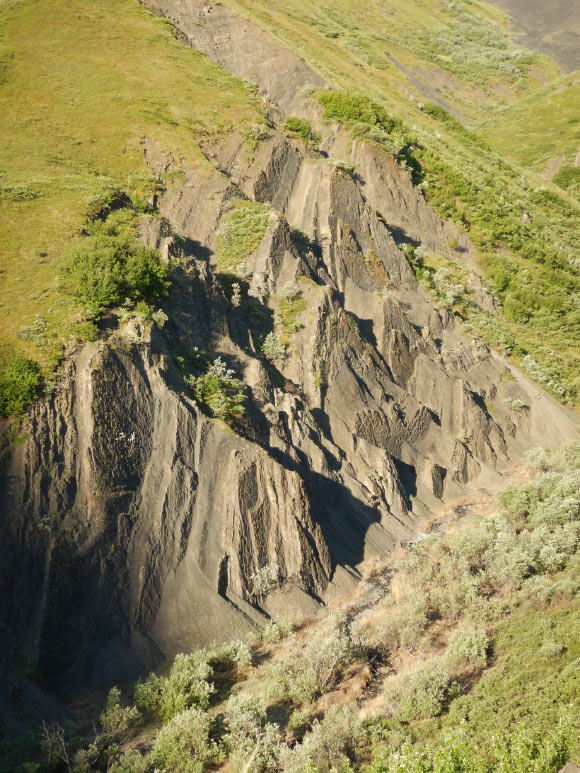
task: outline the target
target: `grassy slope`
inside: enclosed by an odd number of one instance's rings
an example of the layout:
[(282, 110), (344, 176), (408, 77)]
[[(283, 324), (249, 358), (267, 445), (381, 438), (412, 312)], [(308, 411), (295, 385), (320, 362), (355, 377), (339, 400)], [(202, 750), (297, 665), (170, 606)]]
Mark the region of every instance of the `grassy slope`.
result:
[(561, 154), (564, 155), (567, 163), (572, 163), (580, 148), (580, 76), (576, 73), (559, 79), (543, 88), (538, 92), (495, 114), (492, 120), (482, 124), (479, 131), (487, 140), (493, 149), (508, 159), (543, 174), (551, 159)]
[[(154, 183), (145, 163), (140, 141), (143, 136), (154, 137), (164, 148), (196, 164), (205, 164), (198, 146), (199, 137), (243, 127), (258, 119), (258, 110), (246, 86), (174, 38), (170, 27), (131, 0), (3, 0), (0, 4), (0, 182), (0, 276), (0, 364), (13, 351), (23, 351), (47, 364), (66, 338), (77, 313), (73, 301), (62, 292), (58, 278), (63, 256), (83, 221), (87, 198), (106, 188), (112, 180), (140, 200), (147, 196)], [(46, 318), (51, 345), (40, 347), (16, 337), (21, 325), (29, 325), (38, 313)]]
[[(392, 62), (391, 56), (426, 82), (441, 88), (443, 98), (473, 120), (481, 118), (491, 106), (508, 102), (556, 76), (559, 71), (547, 57), (535, 57), (532, 68), (522, 60), (521, 75), (508, 74), (494, 58), (500, 44), (513, 52), (504, 31), (507, 27), (507, 17), (494, 8), (482, 2), (449, 4), (443, 0), (411, 0), (386, 4), (380, 0), (358, 3), (353, 0), (323, 0), (315, 4), (302, 0), (225, 0), (233, 9), (260, 24), (301, 55), (334, 85), (350, 88), (394, 103), (400, 111), (408, 110), (408, 93), (417, 93)], [(450, 5), (471, 13), (471, 24), (477, 24), (478, 40), (464, 47), (465, 58), (461, 60), (450, 53), (466, 35), (474, 32)], [(483, 40), (486, 33), (497, 45), (486, 46)]]

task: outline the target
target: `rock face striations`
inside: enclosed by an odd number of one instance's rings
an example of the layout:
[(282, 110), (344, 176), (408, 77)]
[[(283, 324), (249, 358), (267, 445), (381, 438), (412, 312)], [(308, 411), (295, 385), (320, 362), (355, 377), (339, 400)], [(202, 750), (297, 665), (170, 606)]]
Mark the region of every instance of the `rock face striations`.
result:
[[(264, 33), (218, 5), (169, 0), (150, 7), (168, 17), (185, 40), (227, 68), (256, 82), (269, 106), (272, 122), (252, 153), (237, 134), (204, 149), (217, 171), (201, 176), (145, 138), (143, 149), (151, 169), (166, 186), (156, 205), (162, 218), (143, 218), (142, 240), (174, 256), (167, 325), (149, 334), (133, 321), (106, 340), (86, 345), (66, 362), (59, 387), (31, 409), (24, 444), (5, 449), (2, 476), (0, 582), (2, 656), (6, 669), (23, 658), (37, 659), (44, 677), (55, 686), (106, 683), (131, 678), (180, 651), (236, 634), (259, 621), (262, 609), (275, 615), (289, 608), (308, 612), (357, 579), (357, 565), (411, 537), (440, 502), (464, 495), (467, 487), (491, 487), (529, 445), (558, 443), (577, 430), (568, 414), (481, 343), (465, 336), (445, 309), (439, 309), (420, 287), (394, 238), (421, 243), (444, 253), (455, 236), (469, 259), (470, 244), (430, 209), (405, 172), (387, 154), (358, 141), (353, 149), (358, 175), (339, 162), (349, 138), (337, 128), (319, 153), (274, 128), (287, 111), (319, 120), (300, 89), (323, 80)], [(223, 360), (246, 385), (246, 415), (233, 432), (203, 413), (175, 363), (180, 352), (202, 350)], [(215, 267), (219, 230), (236, 198), (272, 205), (261, 244), (247, 257), (241, 302), (233, 304)], [(286, 355), (268, 360), (261, 351), (263, 338), (271, 331), (282, 337)], [(290, 325), (279, 318), (283, 299), (298, 298)], [(266, 595), (255, 580), (265, 567), (272, 576), (273, 592)]]

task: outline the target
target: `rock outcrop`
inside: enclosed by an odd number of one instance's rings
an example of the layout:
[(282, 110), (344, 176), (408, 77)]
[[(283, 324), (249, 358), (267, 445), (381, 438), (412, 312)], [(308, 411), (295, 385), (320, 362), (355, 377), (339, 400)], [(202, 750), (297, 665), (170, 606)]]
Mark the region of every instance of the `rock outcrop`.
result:
[[(175, 257), (166, 326), (149, 334), (132, 322), (96, 344), (88, 344), (67, 361), (57, 390), (34, 406), (27, 420), (25, 444), (5, 449), (2, 476), (0, 582), (2, 657), (7, 669), (21, 658), (38, 659), (44, 678), (53, 686), (105, 683), (131, 678), (180, 651), (237, 634), (242, 627), (255, 625), (264, 609), (276, 614), (285, 607), (310, 613), (340, 585), (356, 582), (358, 565), (371, 555), (384, 554), (413, 534), (442, 501), (464, 495), (467, 487), (491, 487), (527, 446), (560, 442), (577, 430), (569, 414), (479, 341), (467, 339), (446, 309), (438, 308), (417, 282), (396, 240), (397, 236), (445, 252), (456, 231), (431, 210), (404, 170), (382, 152), (357, 141), (353, 149), (359, 177), (325, 156), (346, 141), (337, 128), (323, 155), (283, 135), (273, 124), (252, 154), (237, 135), (204, 150), (217, 171), (208, 177), (184, 167), (147, 138), (142, 145), (149, 165), (166, 187), (157, 204), (162, 219), (144, 218), (140, 234), (145, 243)], [(173, 22), (183, 38), (237, 74), (252, 78), (271, 102), (274, 120), (290, 109), (301, 114), (310, 110), (300, 88), (323, 80), (251, 23), (237, 19), (221, 6), (178, 0), (156, 0), (156, 8)], [(249, 277), (241, 305), (230, 304), (215, 274), (217, 231), (233, 197), (244, 197), (273, 205), (262, 244), (247, 258)], [(234, 433), (206, 416), (195, 401), (172, 358), (193, 347), (223, 358), (247, 386), (247, 414)], [(297, 285), (302, 302), (289, 332), (285, 359), (270, 364), (260, 352), (260, 341), (274, 328), (282, 287)], [(271, 567), (277, 592), (267, 599), (255, 590), (255, 576), (263, 567)]]

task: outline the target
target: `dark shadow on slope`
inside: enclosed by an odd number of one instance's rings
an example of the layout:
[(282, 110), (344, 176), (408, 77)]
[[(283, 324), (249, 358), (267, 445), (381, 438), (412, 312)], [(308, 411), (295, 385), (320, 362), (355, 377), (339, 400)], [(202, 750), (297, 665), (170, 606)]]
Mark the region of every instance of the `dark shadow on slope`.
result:
[(197, 260), (208, 262), (213, 252), (209, 248), (203, 245), (199, 242), (188, 237), (182, 237), (175, 235), (174, 237), (177, 247), (178, 257), (192, 257)]
[(417, 475), (415, 467), (393, 456), (392, 459), (396, 469), (400, 481), (402, 485), (402, 489), (401, 489), (406, 505), (409, 510), (412, 510), (412, 501), (411, 497), (417, 496)]
[(353, 312), (348, 312), (349, 316), (354, 320), (358, 328), (361, 338), (370, 344), (373, 348), (377, 349), (378, 345), (376, 337), (374, 333), (373, 323), (373, 319), (362, 319), (354, 314)]
[(364, 559), (366, 535), (370, 527), (380, 522), (380, 515), (378, 511), (353, 495), (351, 491), (342, 483), (338, 472), (330, 472), (335, 478), (330, 477), (314, 472), (308, 467), (306, 457), (297, 452), (302, 461), (298, 464), (280, 449), (270, 449), (271, 456), (281, 465), (300, 474), (308, 494), (311, 505), (311, 514), (315, 522), (320, 526), (325, 541), (330, 551), (332, 566), (332, 575), (338, 564), (348, 567), (355, 567)]
[(391, 235), (393, 239), (397, 245), (407, 244), (411, 244), (415, 249), (421, 245), (421, 242), (409, 236), (404, 229), (387, 223), (385, 223), (387, 229)]

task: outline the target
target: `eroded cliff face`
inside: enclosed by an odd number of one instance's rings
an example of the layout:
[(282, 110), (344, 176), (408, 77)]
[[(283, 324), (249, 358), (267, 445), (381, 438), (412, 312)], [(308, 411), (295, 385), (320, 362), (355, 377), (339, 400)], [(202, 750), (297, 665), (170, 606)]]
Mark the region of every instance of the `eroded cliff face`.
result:
[[(260, 620), (260, 610), (314, 612), (318, 604), (356, 581), (358, 564), (411, 538), (435, 509), (474, 488), (495, 486), (504, 470), (530, 445), (558, 443), (577, 430), (568, 414), (480, 342), (467, 339), (445, 309), (439, 309), (420, 287), (395, 241), (397, 233), (445, 253), (450, 238), (458, 235), (470, 260), (470, 243), (436, 215), (390, 156), (358, 141), (351, 150), (360, 174), (353, 176), (331, 160), (343, 157), (348, 138), (338, 128), (326, 138), (323, 154), (291, 140), (275, 128), (285, 109), (320, 120), (299, 89), (323, 79), (247, 22), (240, 23), (222, 7), (169, 0), (155, 6), (175, 23), (184, 39), (238, 74), (253, 78), (274, 105), (269, 133), (252, 152), (236, 134), (205, 150), (217, 169), (213, 176), (201, 176), (146, 138), (142, 146), (149, 165), (166, 187), (157, 204), (162, 219), (143, 218), (142, 240), (180, 258), (173, 269), (166, 327), (147, 333), (136, 321), (77, 352), (65, 365), (58, 389), (33, 407), (26, 426), (26, 443), (7, 452), (2, 481), (1, 587), (3, 656), (5, 668), (23, 658), (38, 658), (44, 678), (53, 686), (106, 683), (133, 677), (176, 653), (216, 639), (230, 639)], [(250, 256), (247, 294), (237, 308), (226, 299), (215, 270), (216, 233), (233, 197), (273, 204), (261, 246)], [(206, 416), (194, 399), (171, 357), (192, 346), (221, 356), (247, 386), (247, 417), (233, 433)], [(272, 327), (282, 287), (297, 282), (304, 302), (284, 360), (271, 366), (256, 343)], [(256, 595), (252, 577), (260, 568), (277, 565), (280, 586), (266, 598)]]

